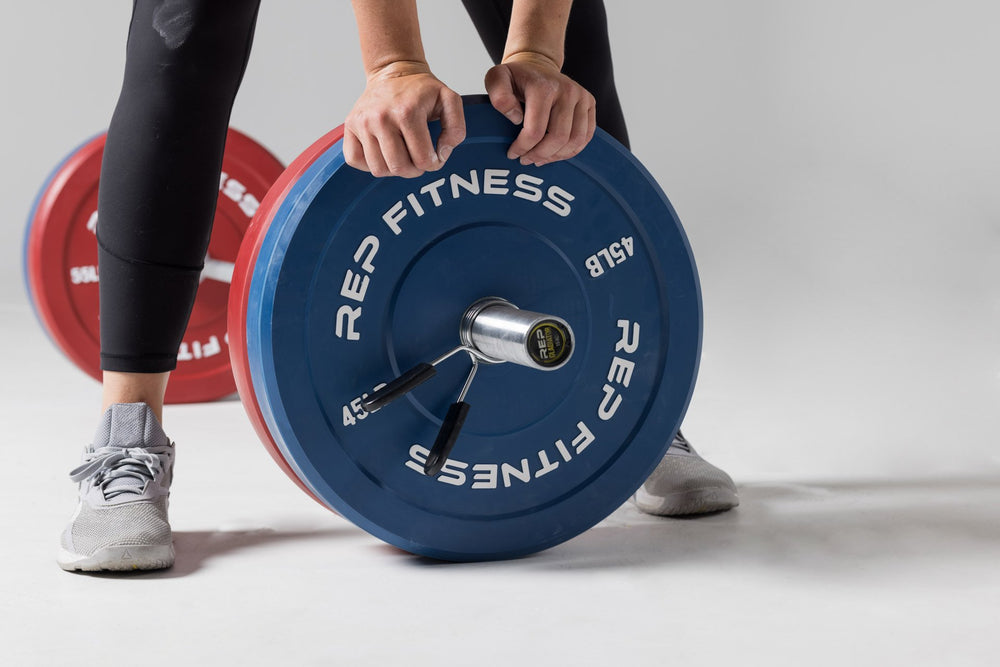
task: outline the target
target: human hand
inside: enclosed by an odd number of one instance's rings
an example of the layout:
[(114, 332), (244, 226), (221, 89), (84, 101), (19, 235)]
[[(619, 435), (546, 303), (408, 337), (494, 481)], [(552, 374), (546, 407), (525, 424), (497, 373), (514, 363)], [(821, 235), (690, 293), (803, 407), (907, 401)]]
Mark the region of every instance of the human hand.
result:
[(556, 63), (542, 54), (522, 52), (513, 54), (487, 72), (485, 82), (492, 105), (516, 124), (524, 125), (508, 151), (508, 159), (519, 159), (522, 165), (533, 164), (537, 166), (572, 157), (579, 153), (592, 138), (596, 128), (596, 103), (594, 97), (580, 85), (560, 72)]
[[(346, 162), (354, 168), (371, 172), (375, 177), (396, 176), (411, 178), (442, 168), (453, 148), (465, 139), (465, 124), (461, 97), (438, 80), (424, 63), (397, 63), (389, 65), (370, 75), (365, 89), (345, 121), (344, 152)], [(441, 120), (442, 129), (435, 150), (428, 127), (430, 120)]]

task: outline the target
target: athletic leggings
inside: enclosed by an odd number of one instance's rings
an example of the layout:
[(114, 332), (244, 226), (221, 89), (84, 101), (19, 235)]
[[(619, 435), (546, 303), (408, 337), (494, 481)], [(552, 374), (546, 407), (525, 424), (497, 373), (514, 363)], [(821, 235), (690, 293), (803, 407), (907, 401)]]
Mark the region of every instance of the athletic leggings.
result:
[[(129, 32), (123, 87), (109, 127), (100, 181), (98, 240), (99, 249), (101, 362), (103, 370), (142, 373), (168, 372), (176, 367), (178, 350), (196, 296), (215, 211), (224, 145), (231, 111), (249, 57), (260, 0), (135, 0)], [(575, 0), (568, 23), (564, 72), (596, 96), (598, 125), (628, 146), (628, 139), (613, 77), (603, 0)], [(500, 60), (511, 15), (512, 0), (462, 0), (493, 61)]]

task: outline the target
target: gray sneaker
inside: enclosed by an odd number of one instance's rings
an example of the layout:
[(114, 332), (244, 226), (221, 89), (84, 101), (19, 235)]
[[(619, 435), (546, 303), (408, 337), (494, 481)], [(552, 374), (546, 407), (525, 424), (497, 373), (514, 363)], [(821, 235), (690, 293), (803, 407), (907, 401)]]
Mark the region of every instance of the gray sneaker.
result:
[(71, 480), (78, 483), (80, 499), (77, 509), (62, 537), (58, 563), (64, 570), (115, 571), (160, 569), (170, 567), (175, 559), (171, 531), (167, 516), (169, 489), (173, 473), (174, 448), (150, 408), (144, 403), (114, 404), (105, 413), (91, 446), (84, 451), (83, 463), (70, 473)]
[(682, 434), (678, 431), (664, 457), (650, 476), (637, 491), (633, 498), (635, 505), (644, 512), (662, 516), (684, 516), (716, 512), (732, 509), (740, 503), (734, 482), (728, 474), (701, 458)]

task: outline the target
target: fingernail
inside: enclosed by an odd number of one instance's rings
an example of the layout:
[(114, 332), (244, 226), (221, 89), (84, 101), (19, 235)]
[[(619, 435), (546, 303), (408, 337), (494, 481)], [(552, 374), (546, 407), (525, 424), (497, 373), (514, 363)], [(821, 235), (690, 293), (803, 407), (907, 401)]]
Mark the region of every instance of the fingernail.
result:
[(509, 150), (507, 153), (507, 158), (511, 160), (517, 159), (521, 156), (513, 150)]
[(446, 145), (439, 148), (438, 155), (440, 162), (445, 162), (450, 155), (452, 151), (452, 147)]
[(514, 124), (517, 125), (521, 124), (523, 120), (523, 116), (520, 111), (515, 109), (508, 112), (504, 115)]
[(535, 162), (534, 165), (536, 167), (541, 167), (548, 163), (544, 161), (537, 161), (539, 162)]
[(530, 160), (524, 157), (520, 157), (520, 163), (522, 166), (526, 166), (532, 163), (531, 162)]
[(435, 164), (439, 164), (441, 160), (437, 154), (437, 153), (432, 152), (429, 157), (431, 162)]

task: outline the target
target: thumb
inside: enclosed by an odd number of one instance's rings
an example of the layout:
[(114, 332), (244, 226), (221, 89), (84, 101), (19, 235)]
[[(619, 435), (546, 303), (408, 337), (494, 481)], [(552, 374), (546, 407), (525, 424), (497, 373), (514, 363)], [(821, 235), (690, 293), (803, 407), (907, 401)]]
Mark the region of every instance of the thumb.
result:
[(446, 90), (441, 95), (441, 101), (442, 105), (440, 115), (442, 131), (438, 139), (438, 159), (442, 164), (446, 161), (454, 148), (465, 139), (466, 131), (464, 112), (461, 97), (452, 91)]
[(524, 117), (523, 108), (514, 90), (514, 81), (510, 69), (505, 65), (493, 66), (487, 73), (485, 79), (486, 88), (492, 105), (512, 122), (516, 125), (522, 124)]

